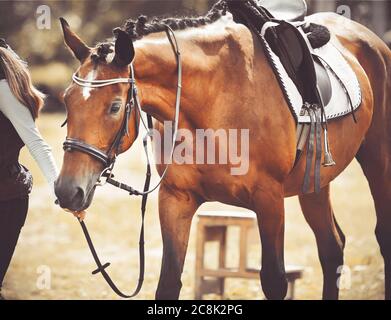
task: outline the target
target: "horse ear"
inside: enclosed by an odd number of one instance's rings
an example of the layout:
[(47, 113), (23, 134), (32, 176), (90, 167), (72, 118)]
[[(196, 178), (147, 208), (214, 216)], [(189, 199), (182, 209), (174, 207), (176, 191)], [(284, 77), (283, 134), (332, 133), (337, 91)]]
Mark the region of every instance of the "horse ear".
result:
[(91, 49), (72, 31), (68, 23), (64, 18), (60, 18), (60, 20), (64, 36), (64, 40), (66, 44), (73, 53), (78, 60), (82, 62), (83, 61), (90, 55)]
[(135, 52), (132, 40), (128, 34), (125, 31), (121, 30), (116, 30), (117, 40), (116, 38), (115, 49), (115, 56), (112, 62), (119, 66), (124, 67), (122, 66), (127, 66), (133, 61), (135, 54)]

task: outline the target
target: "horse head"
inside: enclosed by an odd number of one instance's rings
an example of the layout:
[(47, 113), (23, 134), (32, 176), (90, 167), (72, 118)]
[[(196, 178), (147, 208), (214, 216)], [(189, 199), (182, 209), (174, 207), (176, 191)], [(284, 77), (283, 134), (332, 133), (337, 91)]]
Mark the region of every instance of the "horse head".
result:
[(67, 140), (64, 146), (65, 151), (62, 169), (55, 185), (55, 190), (60, 206), (75, 211), (82, 211), (89, 207), (102, 172), (117, 155), (129, 149), (137, 137), (139, 120), (140, 115), (134, 107), (130, 108), (129, 94), (133, 94), (134, 82), (132, 62), (135, 56), (135, 52), (132, 41), (124, 31), (117, 30), (115, 41), (100, 44), (93, 48), (88, 47), (70, 28), (68, 23), (61, 17), (61, 22), (65, 43), (74, 55), (80, 61), (80, 65), (73, 77), (73, 81), (65, 92), (64, 97), (67, 113)]

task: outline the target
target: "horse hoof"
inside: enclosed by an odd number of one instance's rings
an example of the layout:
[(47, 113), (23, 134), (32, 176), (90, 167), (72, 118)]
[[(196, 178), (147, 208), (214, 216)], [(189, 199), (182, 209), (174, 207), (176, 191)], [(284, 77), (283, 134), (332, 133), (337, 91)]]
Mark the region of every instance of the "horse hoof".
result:
[(286, 279), (285, 275), (273, 275), (261, 273), (261, 278), (262, 288), (265, 295), (268, 300), (284, 300), (287, 294), (288, 287), (288, 283)]

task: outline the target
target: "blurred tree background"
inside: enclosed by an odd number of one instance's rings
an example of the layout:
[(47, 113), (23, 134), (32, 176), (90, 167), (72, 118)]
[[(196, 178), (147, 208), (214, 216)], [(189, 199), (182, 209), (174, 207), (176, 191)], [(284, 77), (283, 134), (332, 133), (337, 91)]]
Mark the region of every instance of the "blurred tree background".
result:
[[(77, 62), (65, 48), (59, 23), (57, 18), (65, 17), (76, 32), (90, 45), (107, 38), (111, 37), (113, 28), (121, 26), (127, 18), (135, 18), (141, 13), (151, 16), (173, 16), (205, 14), (208, 10), (217, 0), (119, 0), (115, 1), (101, 0), (71, 0), (19, 1), (0, 1), (0, 37), (4, 37), (21, 57), (29, 63), (34, 82), (49, 95), (46, 111), (57, 110), (62, 107), (60, 98), (63, 90), (69, 83), (72, 71), (76, 68)], [(367, 25), (381, 36), (386, 36), (386, 32), (390, 27), (391, 8), (389, 1), (364, 1), (352, 0), (344, 1), (322, 0), (307, 0), (310, 13), (321, 11), (338, 11), (341, 6), (348, 5), (352, 18)], [(37, 19), (40, 15), (36, 10), (42, 5), (46, 5), (50, 10), (51, 17), (50, 22), (52, 26), (48, 29), (39, 29), (37, 25)]]
[[(148, 16), (168, 16), (197, 15), (206, 13), (208, 9), (216, 1), (212, 0), (122, 0), (118, 1), (98, 0), (75, 0), (65, 1), (59, 0), (39, 1), (34, 0), (30, 1), (0, 1), (0, 37), (4, 38), (19, 55), (29, 63), (34, 83), (48, 95), (45, 111), (54, 111), (62, 109), (61, 97), (62, 91), (68, 84), (71, 78), (72, 71), (77, 67), (77, 62), (65, 47), (58, 18), (63, 16), (87, 44), (92, 45), (112, 36), (112, 30), (116, 27), (120, 26), (129, 18), (135, 18), (142, 13)], [(42, 5), (49, 6), (51, 17), (51, 29), (39, 29), (37, 25), (37, 19), (41, 14), (36, 11)]]

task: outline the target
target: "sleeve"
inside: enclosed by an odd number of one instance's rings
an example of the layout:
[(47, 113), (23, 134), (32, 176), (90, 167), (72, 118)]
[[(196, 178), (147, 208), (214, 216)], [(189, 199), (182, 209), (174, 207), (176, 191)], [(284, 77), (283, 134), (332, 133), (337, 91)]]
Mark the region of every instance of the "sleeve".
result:
[(0, 110), (10, 121), (20, 137), (27, 147), (30, 153), (39, 166), (51, 188), (52, 194), (54, 197), (54, 182), (57, 178), (58, 174), (58, 169), (56, 165), (49, 145), (45, 142), (36, 126), (32, 116), (28, 108), (20, 103), (13, 94), (6, 80), (0, 80)]

